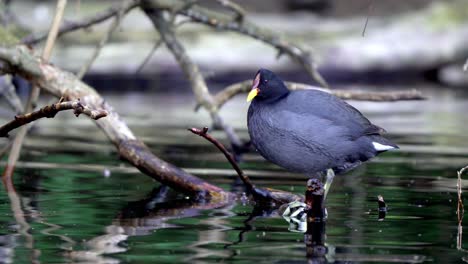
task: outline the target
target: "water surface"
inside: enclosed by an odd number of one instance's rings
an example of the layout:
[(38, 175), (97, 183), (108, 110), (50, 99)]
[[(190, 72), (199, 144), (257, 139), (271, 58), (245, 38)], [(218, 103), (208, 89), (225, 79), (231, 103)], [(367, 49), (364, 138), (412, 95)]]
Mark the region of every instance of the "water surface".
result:
[[(62, 113), (54, 120), (43, 120), (26, 142), (26, 147), (14, 177), (15, 192), (0, 192), (0, 263), (56, 263), (73, 262), (96, 263), (207, 263), (214, 262), (237, 263), (309, 263), (373, 262), (382, 263), (462, 262), (468, 260), (468, 243), (462, 237), (461, 250), (457, 250), (456, 171), (468, 163), (468, 136), (465, 132), (468, 106), (466, 93), (435, 87), (424, 87), (432, 99), (422, 102), (376, 103), (352, 102), (375, 123), (386, 128), (390, 137), (402, 146), (400, 151), (385, 154), (349, 173), (336, 178), (328, 198), (329, 218), (318, 237), (319, 245), (310, 245), (310, 235), (288, 231), (288, 223), (273, 210), (262, 211), (243, 199), (227, 204), (196, 204), (188, 197), (167, 192), (159, 184), (120, 161), (114, 149), (89, 120), (72, 118), (72, 113)], [(106, 98), (116, 107), (139, 137), (145, 140), (160, 157), (226, 189), (242, 193), (242, 188), (235, 179), (235, 174), (222, 155), (202, 139), (187, 132), (185, 127), (209, 125), (206, 112), (192, 113), (193, 98), (172, 91), (162, 94), (143, 94), (127, 92), (119, 95), (108, 94)], [(256, 184), (303, 194), (306, 180), (302, 175), (288, 173), (264, 160), (254, 152), (244, 156), (243, 167)], [(246, 104), (242, 96), (224, 106), (222, 113), (244, 139), (248, 138), (245, 123)], [(390, 208), (385, 218), (379, 221), (376, 196), (382, 194)], [(215, 136), (226, 142), (222, 132), (213, 132)]]

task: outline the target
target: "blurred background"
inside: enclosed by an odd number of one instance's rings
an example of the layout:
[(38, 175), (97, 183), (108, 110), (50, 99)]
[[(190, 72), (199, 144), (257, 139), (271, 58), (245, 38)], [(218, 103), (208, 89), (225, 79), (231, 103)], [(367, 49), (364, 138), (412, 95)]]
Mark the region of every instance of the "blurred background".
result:
[[(96, 263), (208, 263), (212, 262), (243, 263), (417, 263), (430, 262), (459, 263), (468, 260), (462, 229), (464, 225), (457, 217), (457, 171), (468, 164), (468, 136), (466, 132), (468, 104), (466, 63), (468, 56), (468, 2), (464, 0), (412, 0), (402, 1), (380, 0), (298, 0), (254, 1), (232, 0), (246, 11), (244, 21), (277, 36), (277, 41), (297, 46), (304, 50), (332, 89), (371, 91), (420, 91), (426, 100), (385, 102), (349, 101), (374, 123), (385, 128), (389, 137), (400, 146), (401, 150), (384, 154), (351, 172), (337, 177), (327, 199), (329, 219), (317, 239), (310, 243), (310, 236), (290, 231), (288, 223), (275, 211), (261, 211), (242, 197), (243, 189), (223, 155), (207, 142), (187, 131), (187, 127), (212, 126), (211, 118), (206, 110), (193, 111), (197, 103), (189, 81), (171, 52), (163, 44), (151, 52), (160, 37), (148, 16), (137, 7), (124, 14), (82, 80), (96, 89), (121, 116), (138, 137), (148, 144), (156, 155), (202, 178), (239, 194), (239, 199), (223, 206), (200, 205), (166, 189), (119, 158), (114, 147), (92, 121), (83, 117), (75, 118), (71, 112), (59, 113), (55, 118), (39, 120), (26, 139), (14, 177), (15, 193), (0, 192), (0, 263), (56, 263), (73, 262)], [(177, 38), (200, 70), (212, 95), (232, 84), (253, 78), (259, 68), (271, 69), (288, 81), (319, 85), (298, 62), (267, 43), (234, 31), (220, 30), (203, 24), (190, 22), (187, 16), (177, 15), (175, 19)], [(22, 40), (48, 33), (55, 12), (56, 1), (1, 1), (1, 46), (14, 45), (7, 36)], [(89, 60), (113, 23), (113, 18), (61, 36), (55, 44), (50, 62), (60, 68), (77, 74)], [(242, 156), (241, 166), (257, 185), (304, 194), (306, 177), (288, 172), (268, 162), (253, 151)], [(243, 93), (226, 102), (219, 113), (245, 143), (249, 140), (246, 124), (247, 107)], [(119, 5), (121, 1), (75, 1), (67, 2), (63, 23), (68, 24), (86, 19)], [(219, 0), (200, 0), (193, 3), (225, 16), (234, 15)], [(5, 99), (1, 97), (0, 120), (4, 124), (15, 114)], [(28, 82), (17, 79), (16, 93), (24, 104), (29, 90)], [(383, 195), (389, 207), (386, 217), (379, 219), (376, 196)], [(213, 131), (213, 135), (228, 146), (229, 141), (223, 131)], [(43, 92), (39, 105), (50, 103), (50, 97)], [(42, 41), (30, 45), (39, 53), (44, 45)]]

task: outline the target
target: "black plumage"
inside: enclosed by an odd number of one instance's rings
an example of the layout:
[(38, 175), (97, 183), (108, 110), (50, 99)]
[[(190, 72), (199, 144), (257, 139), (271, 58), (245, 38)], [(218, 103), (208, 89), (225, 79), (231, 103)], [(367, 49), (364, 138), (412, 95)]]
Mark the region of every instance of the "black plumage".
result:
[(289, 91), (281, 79), (269, 70), (262, 69), (257, 72), (251, 93), (248, 98), (252, 101), (248, 111), (248, 127), (251, 141), (261, 155), (268, 160), (290, 171), (303, 173), (311, 176), (317, 173), (332, 169), (337, 173), (348, 171), (381, 152), (398, 147), (381, 135), (385, 130), (373, 124), (356, 109), (347, 103), (333, 95), (319, 90), (305, 90)]

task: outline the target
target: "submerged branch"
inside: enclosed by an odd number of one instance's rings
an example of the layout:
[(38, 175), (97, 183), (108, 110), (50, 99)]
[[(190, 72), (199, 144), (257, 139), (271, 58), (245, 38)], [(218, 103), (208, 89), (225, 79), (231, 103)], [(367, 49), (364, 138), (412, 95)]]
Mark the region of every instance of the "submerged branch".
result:
[(63, 97), (58, 103), (46, 106), (36, 111), (22, 115), (17, 115), (13, 120), (6, 124), (0, 127), (0, 137), (8, 137), (8, 133), (12, 130), (32, 122), (41, 118), (53, 118), (58, 112), (68, 110), (72, 110), (77, 118), (80, 114), (84, 114), (95, 120), (97, 120), (108, 115), (107, 111), (103, 110), (97, 110), (91, 109), (85, 105), (82, 104), (79, 100), (63, 102)]

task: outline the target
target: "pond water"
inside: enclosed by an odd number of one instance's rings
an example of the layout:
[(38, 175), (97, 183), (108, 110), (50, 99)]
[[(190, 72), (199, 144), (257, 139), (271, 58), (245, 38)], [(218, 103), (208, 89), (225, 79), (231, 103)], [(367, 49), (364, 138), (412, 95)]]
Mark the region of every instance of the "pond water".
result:
[[(335, 178), (327, 203), (329, 218), (325, 225), (314, 229), (316, 233), (306, 234), (289, 231), (287, 222), (274, 210), (264, 211), (243, 200), (224, 205), (198, 204), (183, 196), (172, 194), (119, 159), (114, 149), (88, 119), (72, 117), (72, 113), (61, 113), (55, 120), (42, 120), (28, 140), (14, 177), (15, 192), (0, 191), (0, 263), (57, 263), (72, 262), (95, 263), (254, 263), (351, 263), (355, 262), (400, 263), (454, 263), (468, 261), (468, 237), (461, 237), (461, 249), (457, 249), (457, 215), (456, 171), (468, 163), (468, 136), (465, 131), (468, 120), (468, 93), (427, 86), (420, 88), (432, 98), (428, 101), (387, 103), (352, 102), (375, 123), (386, 128), (389, 136), (400, 145), (401, 150), (384, 154), (349, 173)], [(115, 106), (136, 133), (161, 157), (228, 190), (242, 191), (233, 171), (222, 155), (202, 139), (185, 131), (188, 126), (202, 127), (209, 124), (206, 113), (193, 113), (194, 100), (173, 90), (160, 94), (129, 92), (105, 95), (109, 102)], [(304, 194), (306, 180), (305, 176), (288, 173), (265, 161), (255, 153), (245, 154), (242, 166), (256, 184)], [(236, 129), (244, 140), (248, 138), (245, 126), (246, 104), (242, 96), (225, 105), (221, 113)], [(383, 195), (389, 208), (385, 220), (378, 220), (377, 195)], [(214, 136), (226, 142), (222, 133), (214, 131)]]

